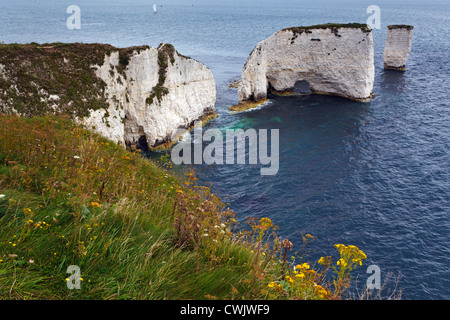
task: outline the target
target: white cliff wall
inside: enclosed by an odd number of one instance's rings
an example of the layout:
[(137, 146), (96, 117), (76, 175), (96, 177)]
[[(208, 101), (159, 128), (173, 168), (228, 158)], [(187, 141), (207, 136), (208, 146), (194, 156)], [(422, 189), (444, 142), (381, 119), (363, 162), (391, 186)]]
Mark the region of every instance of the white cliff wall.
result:
[[(128, 142), (134, 142), (145, 134), (150, 145), (162, 143), (169, 139), (174, 131), (179, 128), (186, 128), (194, 121), (214, 111), (214, 107), (216, 96), (216, 87), (212, 72), (206, 66), (195, 60), (184, 57), (175, 52), (172, 56), (167, 56), (167, 68), (165, 72), (165, 80), (162, 86), (168, 91), (160, 99), (156, 96), (150, 104), (145, 99), (151, 95), (152, 89), (158, 82), (159, 72), (150, 84), (144, 88), (131, 88), (133, 102), (127, 109), (125, 135)], [(139, 70), (141, 63), (131, 62), (132, 66), (128, 68), (127, 76), (136, 79), (143, 70)], [(138, 55), (135, 61), (141, 60)]]
[[(120, 56), (115, 52), (106, 57), (103, 65), (97, 67), (96, 73), (107, 85), (106, 93), (110, 108), (93, 111), (89, 117), (84, 119), (85, 123), (107, 137), (129, 146), (137, 143), (139, 139), (144, 139), (151, 148), (170, 140), (173, 133), (179, 128), (186, 128), (194, 121), (214, 112), (215, 108), (216, 90), (215, 82), (212, 72), (203, 64), (193, 59), (179, 55), (170, 45), (161, 45), (158, 49), (152, 48), (135, 53), (130, 59), (125, 71), (125, 77), (117, 71)], [(166, 66), (161, 68), (162, 59)], [(153, 99), (149, 99), (153, 94)]]
[(103, 66), (98, 66), (94, 73), (106, 83), (106, 87), (105, 94), (107, 98), (108, 106), (106, 109), (102, 108), (94, 111), (91, 111), (89, 117), (78, 120), (83, 123), (88, 127), (95, 130), (102, 135), (122, 145), (125, 143), (124, 136), (124, 116), (125, 118), (124, 108), (126, 104), (126, 98), (127, 84), (124, 80), (123, 76), (117, 72), (117, 67), (119, 64), (119, 52), (113, 52), (110, 56), (106, 56)]
[(411, 50), (412, 42), (413, 30), (413, 26), (403, 25), (391, 25), (387, 27), (387, 31), (385, 44), (385, 48), (383, 54), (384, 69), (402, 70), (401, 71), (405, 70), (407, 61)]
[(366, 101), (370, 99), (372, 95), (374, 79), (374, 54), (372, 33), (370, 29), (362, 27), (313, 27), (311, 28), (292, 28), (281, 30), (258, 44), (250, 55), (243, 69), (242, 78), (238, 93), (240, 103), (247, 101), (256, 101), (266, 98), (269, 89), (277, 91), (291, 91), (297, 81), (307, 81), (313, 93), (330, 94), (357, 100)]

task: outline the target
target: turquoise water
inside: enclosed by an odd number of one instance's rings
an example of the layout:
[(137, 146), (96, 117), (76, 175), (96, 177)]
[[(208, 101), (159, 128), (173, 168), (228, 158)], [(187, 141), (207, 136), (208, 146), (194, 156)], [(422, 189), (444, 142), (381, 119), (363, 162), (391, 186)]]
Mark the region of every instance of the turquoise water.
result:
[[(195, 166), (202, 183), (211, 183), (214, 191), (228, 200), (241, 219), (247, 216), (269, 217), (280, 227), (279, 234), (290, 239), (299, 251), (301, 234), (310, 233), (317, 237), (310, 247), (317, 251), (309, 256), (312, 260), (324, 255), (335, 255), (334, 243), (354, 244), (366, 252), (368, 259), (358, 273), (358, 286), (364, 288), (367, 265), (374, 264), (380, 266), (382, 282), (390, 272), (398, 279), (397, 286), (403, 290), (403, 299), (450, 299), (450, 119), (448, 83), (450, 79), (449, 52), (449, 32), (450, 6), (447, 1), (315, 1), (242, 1), (223, 4), (219, 1), (210, 1), (208, 6), (195, 1), (182, 5), (162, 0), (158, 15), (152, 14), (151, 1), (30, 1), (0, 1), (0, 42), (102, 42), (121, 47), (145, 44), (156, 46), (162, 42), (173, 43), (180, 53), (193, 57), (210, 67), (216, 79), (218, 95), (216, 107), (220, 117), (208, 124), (207, 128), (280, 129), (280, 169), (276, 176), (261, 176), (258, 165)], [(281, 28), (330, 22), (365, 22), (369, 15), (365, 10), (372, 3), (381, 7), (381, 30), (373, 30), (375, 50), (375, 97), (370, 103), (358, 103), (335, 97), (317, 96), (278, 97), (259, 110), (232, 115), (228, 113), (228, 107), (237, 102), (237, 90), (226, 87), (228, 83), (238, 78), (248, 55), (256, 44)], [(415, 26), (412, 51), (404, 73), (382, 70), (382, 54), (387, 24), (411, 24)], [(66, 25), (66, 7), (75, 3), (81, 7), (82, 30), (67, 30)], [(394, 278), (388, 282), (387, 291), (393, 290), (395, 283)]]

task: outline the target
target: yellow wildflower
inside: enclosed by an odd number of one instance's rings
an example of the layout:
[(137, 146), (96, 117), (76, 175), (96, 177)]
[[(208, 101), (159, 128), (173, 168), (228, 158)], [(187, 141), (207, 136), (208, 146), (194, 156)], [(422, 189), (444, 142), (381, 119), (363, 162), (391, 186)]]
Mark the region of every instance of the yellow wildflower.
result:
[(95, 207), (99, 207), (102, 205), (97, 202), (91, 202), (91, 206)]
[(263, 217), (264, 218), (261, 218), (259, 222), (262, 227), (269, 228), (273, 226), (271, 219)]
[(295, 269), (309, 269), (310, 267), (311, 266), (307, 263), (303, 263), (303, 264), (295, 266)]
[(290, 283), (293, 283), (294, 281), (290, 276), (286, 276), (285, 279), (287, 281)]

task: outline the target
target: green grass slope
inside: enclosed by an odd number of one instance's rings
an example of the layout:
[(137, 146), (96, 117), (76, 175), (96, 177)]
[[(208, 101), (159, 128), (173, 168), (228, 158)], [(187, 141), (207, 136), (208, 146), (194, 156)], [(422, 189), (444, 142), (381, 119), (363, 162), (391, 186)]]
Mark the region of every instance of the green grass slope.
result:
[[(341, 299), (348, 286), (349, 272), (366, 258), (356, 247), (337, 246), (341, 258), (336, 266), (331, 266), (331, 257), (324, 257), (315, 269), (305, 262), (294, 269), (290, 262), (291, 248), (288, 240), (281, 241), (273, 233), (275, 227), (269, 219), (250, 220), (248, 226), (237, 233), (235, 216), (208, 188), (197, 186), (193, 173), (188, 173), (184, 178), (175, 176), (154, 162), (136, 153), (131, 153), (102, 137), (75, 124), (66, 117), (52, 116), (29, 118), (0, 115), (0, 299)], [(72, 265), (79, 266), (81, 273), (81, 289), (68, 290), (67, 284), (71, 278), (66, 269)], [(311, 240), (313, 236), (305, 235), (305, 243)], [(328, 270), (335, 270), (331, 277)]]

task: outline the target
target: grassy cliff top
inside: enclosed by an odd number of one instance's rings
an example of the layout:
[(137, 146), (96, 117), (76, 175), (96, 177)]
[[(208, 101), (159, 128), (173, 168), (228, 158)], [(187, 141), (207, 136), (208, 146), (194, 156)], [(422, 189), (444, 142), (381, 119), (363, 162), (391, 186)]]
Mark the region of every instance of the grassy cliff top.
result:
[[(231, 231), (233, 214), (206, 188), (196, 186), (194, 176), (176, 177), (167, 170), (168, 164), (155, 162), (144, 158), (138, 153), (130, 153), (107, 139), (76, 125), (66, 117), (49, 116), (34, 118), (0, 115), (0, 275), (0, 298), (8, 299), (204, 299), (207, 294), (223, 298), (233, 298), (233, 291), (243, 295), (251, 294), (253, 288), (249, 286), (256, 257), (253, 247), (236, 242)], [(82, 290), (68, 290), (65, 279), (70, 276), (65, 272), (69, 265), (79, 265), (83, 279)], [(270, 275), (277, 270), (265, 265), (268, 261), (260, 256), (258, 264)]]
[(403, 29), (412, 30), (414, 27), (411, 25), (389, 25), (386, 27), (390, 30), (395, 29)]
[(119, 51), (119, 61), (118, 72), (123, 73), (133, 52), (147, 49), (149, 46), (143, 46), (124, 48), (116, 48), (110, 45), (94, 43), (90, 44), (78, 43), (47, 43), (43, 44), (32, 43), (28, 44), (0, 44), (0, 111), (9, 112), (12, 107), (21, 115), (30, 116), (37, 116), (55, 112), (46, 100), (50, 95), (58, 96), (58, 100), (53, 102), (59, 106), (56, 111), (78, 117), (83, 117), (89, 115), (89, 111), (107, 107), (106, 99), (104, 95), (105, 83), (95, 75), (95, 70), (92, 66), (104, 64), (104, 57), (115, 51)]
[(329, 29), (350, 28), (358, 28), (362, 30), (364, 32), (369, 32), (372, 30), (367, 24), (355, 23), (327, 23), (325, 24), (313, 25), (309, 26), (305, 26), (293, 27), (282, 29), (282, 31), (289, 31), (287, 30), (293, 31), (299, 33), (314, 29)]
[[(342, 299), (349, 288), (350, 270), (360, 265), (365, 257), (364, 253), (354, 246), (335, 245), (340, 257), (333, 275), (332, 257), (324, 257), (315, 264), (302, 263), (294, 269), (293, 252), (298, 251), (287, 239), (281, 240), (273, 233), (276, 228), (268, 218), (250, 219), (247, 226), (239, 226), (232, 213), (208, 188), (198, 185), (193, 172), (177, 177), (167, 169), (172, 165), (158, 163), (144, 158), (138, 153), (130, 153), (108, 140), (75, 124), (68, 117), (52, 116), (28, 118), (0, 115), (0, 299), (88, 299), (92, 300), (137, 299)], [(72, 265), (78, 266), (82, 277), (81, 290), (68, 290), (67, 283), (72, 283), (66, 268)], [(304, 246), (315, 238), (307, 234), (302, 237)]]

